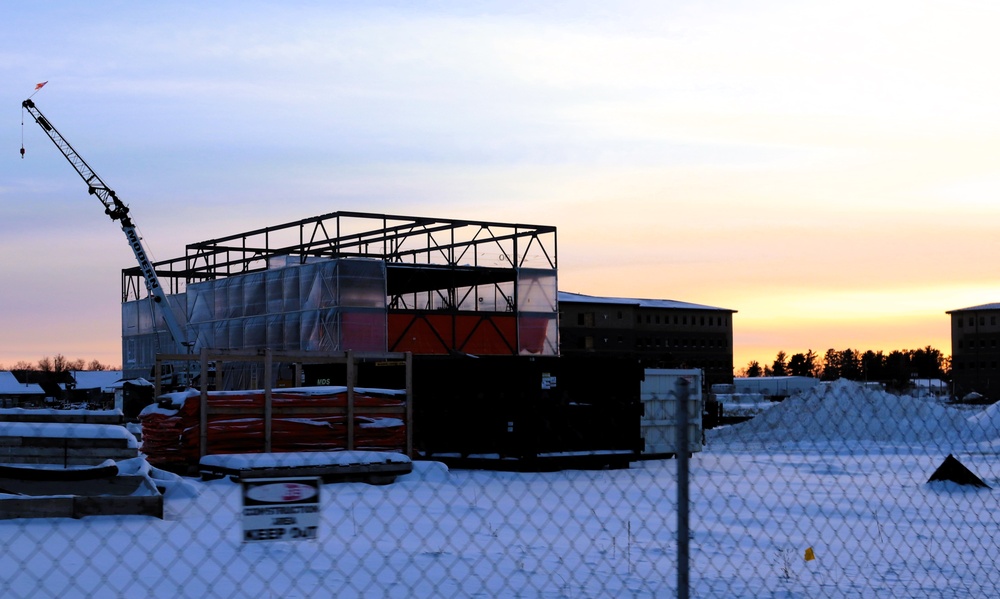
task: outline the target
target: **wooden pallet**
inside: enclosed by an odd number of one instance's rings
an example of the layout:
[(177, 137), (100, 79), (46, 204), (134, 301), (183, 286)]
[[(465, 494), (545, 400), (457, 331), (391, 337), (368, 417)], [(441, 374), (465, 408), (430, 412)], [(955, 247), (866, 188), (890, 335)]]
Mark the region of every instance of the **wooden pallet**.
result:
[(12, 436), (0, 436), (0, 463), (19, 464), (52, 464), (65, 466), (98, 465), (110, 459), (116, 461), (138, 457), (138, 449), (129, 445), (128, 440), (121, 438), (79, 438)]
[(199, 467), (202, 480), (216, 479), (228, 476), (236, 482), (253, 478), (319, 477), (324, 483), (343, 482), (364, 482), (375, 485), (392, 484), (397, 476), (412, 473), (412, 461), (403, 454), (384, 452), (358, 451), (336, 451), (330, 452), (280, 453), (210, 455), (202, 458)]
[[(119, 430), (123, 423), (120, 413), (40, 410), (0, 410), (0, 422), (4, 423), (0, 435), (0, 464), (10, 466), (0, 468), (0, 519), (65, 517), (72, 518), (99, 515), (144, 515), (163, 518), (163, 496), (149, 477), (134, 475), (119, 475), (115, 465), (104, 468), (78, 468), (103, 465), (110, 460), (117, 461), (139, 457), (139, 452), (129, 436)], [(30, 468), (25, 465), (47, 465), (43, 468)]]
[(74, 424), (95, 424), (118, 425), (124, 424), (124, 416), (120, 411), (112, 410), (70, 410), (28, 409), (16, 408), (14, 409), (0, 409), (0, 422), (28, 422)]
[(24, 480), (12, 478), (0, 478), (0, 492), (14, 495), (0, 499), (0, 520), (20, 518), (79, 518), (98, 515), (145, 515), (163, 519), (163, 496), (147, 477), (136, 475), (122, 475), (114, 477), (81, 481), (64, 481)]

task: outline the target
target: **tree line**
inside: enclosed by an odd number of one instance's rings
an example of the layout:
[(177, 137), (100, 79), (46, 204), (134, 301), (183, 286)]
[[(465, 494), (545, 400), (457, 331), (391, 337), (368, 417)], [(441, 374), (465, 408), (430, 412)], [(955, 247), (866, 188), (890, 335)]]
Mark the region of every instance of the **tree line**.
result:
[(930, 346), (914, 350), (894, 350), (888, 353), (871, 351), (861, 352), (855, 349), (836, 350), (830, 349), (821, 357), (810, 349), (804, 353), (797, 353), (790, 356), (780, 350), (770, 365), (762, 365), (757, 361), (751, 361), (741, 373), (746, 377), (777, 376), (807, 376), (829, 381), (841, 378), (858, 381), (879, 381), (891, 386), (905, 387), (912, 378), (940, 379), (946, 380), (950, 379), (951, 357)]
[(0, 366), (0, 370), (19, 371), (59, 372), (74, 371), (96, 371), (119, 370), (119, 367), (105, 364), (95, 359), (88, 361), (81, 359), (69, 359), (61, 354), (57, 354), (53, 357), (46, 356), (34, 363), (21, 360), (6, 369)]

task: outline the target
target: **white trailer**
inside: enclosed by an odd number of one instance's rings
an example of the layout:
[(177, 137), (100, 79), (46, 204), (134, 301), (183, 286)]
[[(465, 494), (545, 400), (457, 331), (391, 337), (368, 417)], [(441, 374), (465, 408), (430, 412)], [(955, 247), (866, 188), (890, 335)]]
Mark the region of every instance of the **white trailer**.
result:
[(796, 376), (776, 376), (774, 377), (742, 377), (734, 378), (735, 393), (742, 394), (751, 394), (758, 393), (767, 399), (781, 400), (791, 396), (811, 389), (819, 384), (820, 380), (814, 377)]

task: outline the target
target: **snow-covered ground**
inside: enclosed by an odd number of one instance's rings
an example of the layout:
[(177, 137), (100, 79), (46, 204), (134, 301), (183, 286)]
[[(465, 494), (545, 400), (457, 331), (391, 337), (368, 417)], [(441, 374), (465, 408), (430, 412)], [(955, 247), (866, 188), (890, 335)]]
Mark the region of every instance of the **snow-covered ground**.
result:
[[(415, 462), (413, 472), (384, 487), (351, 482), (322, 486), (318, 540), (242, 542), (240, 486), (228, 480), (180, 479), (167, 483), (164, 520), (136, 516), (0, 521), (0, 597), (670, 597), (676, 593), (676, 460), (635, 462), (630, 470), (517, 473), (448, 470), (436, 462)], [(744, 424), (708, 431), (706, 449), (691, 458), (691, 597), (785, 597), (990, 597), (1000, 588), (1000, 573), (994, 563), (1000, 519), (995, 490), (926, 481), (949, 453), (994, 488), (1000, 484), (996, 453), (1000, 407), (961, 411), (928, 400), (894, 396), (841, 381), (785, 400)]]

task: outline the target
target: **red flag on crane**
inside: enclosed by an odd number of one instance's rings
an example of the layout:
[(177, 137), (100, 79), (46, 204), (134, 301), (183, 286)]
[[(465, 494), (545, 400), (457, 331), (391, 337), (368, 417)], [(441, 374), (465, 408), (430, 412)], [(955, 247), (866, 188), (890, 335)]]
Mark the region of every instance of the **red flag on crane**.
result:
[(47, 81), (42, 82), (37, 84), (36, 85), (34, 89), (36, 91), (40, 89), (45, 85), (47, 84)]

